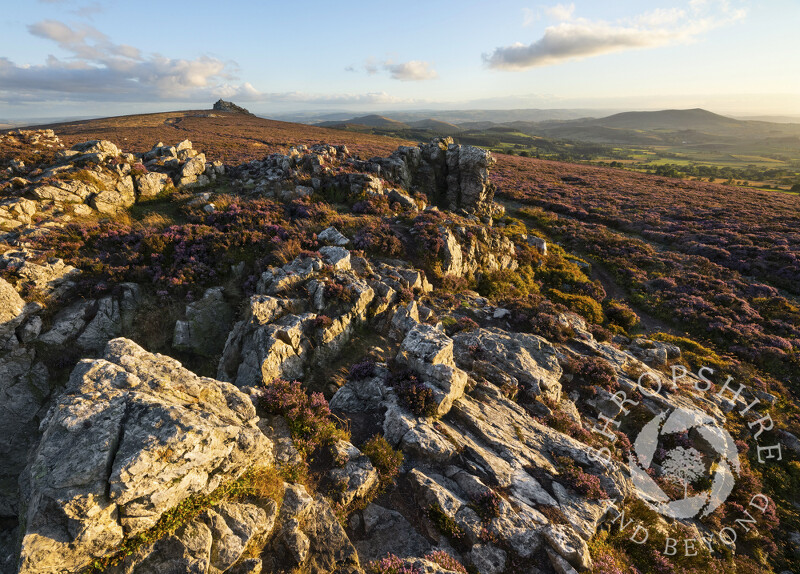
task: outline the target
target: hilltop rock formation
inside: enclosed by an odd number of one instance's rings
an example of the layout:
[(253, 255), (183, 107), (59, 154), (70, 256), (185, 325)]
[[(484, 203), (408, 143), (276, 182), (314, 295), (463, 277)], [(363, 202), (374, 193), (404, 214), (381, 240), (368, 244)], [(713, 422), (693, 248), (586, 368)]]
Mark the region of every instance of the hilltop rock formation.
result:
[(252, 115), (249, 111), (244, 108), (237, 105), (232, 102), (227, 101), (220, 99), (216, 102), (215, 102), (212, 109), (219, 111), (233, 112), (247, 114)]

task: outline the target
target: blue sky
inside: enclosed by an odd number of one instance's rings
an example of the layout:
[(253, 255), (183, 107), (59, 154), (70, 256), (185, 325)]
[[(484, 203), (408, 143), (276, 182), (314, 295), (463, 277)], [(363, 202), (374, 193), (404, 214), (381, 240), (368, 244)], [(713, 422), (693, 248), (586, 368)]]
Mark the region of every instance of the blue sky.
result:
[(513, 0), (398, 2), (286, 2), (260, 1), (124, 2), (84, 0), (0, 0), (0, 119), (77, 115), (94, 116), (208, 106), (219, 97), (230, 99), (264, 116), (298, 110), (352, 110), (500, 108), (585, 108), (650, 109), (673, 107), (704, 107), (727, 114), (800, 114), (800, 49), (797, 41), (800, 1), (688, 0), (539, 3)]

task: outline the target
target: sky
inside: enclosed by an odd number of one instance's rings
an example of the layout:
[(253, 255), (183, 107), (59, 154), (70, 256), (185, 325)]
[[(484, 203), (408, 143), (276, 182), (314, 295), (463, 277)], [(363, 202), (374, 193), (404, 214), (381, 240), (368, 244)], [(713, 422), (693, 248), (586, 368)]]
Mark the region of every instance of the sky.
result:
[(800, 115), (800, 0), (679, 0), (540, 3), (516, 0), (472, 1), (468, 0), (305, 2), (245, 1), (135, 2), (80, 0), (0, 0), (0, 120), (81, 116), (90, 117), (208, 107), (221, 96), (264, 116), (307, 110), (343, 110), (368, 113), (380, 110), (556, 108), (651, 109), (703, 107), (719, 113), (742, 115)]

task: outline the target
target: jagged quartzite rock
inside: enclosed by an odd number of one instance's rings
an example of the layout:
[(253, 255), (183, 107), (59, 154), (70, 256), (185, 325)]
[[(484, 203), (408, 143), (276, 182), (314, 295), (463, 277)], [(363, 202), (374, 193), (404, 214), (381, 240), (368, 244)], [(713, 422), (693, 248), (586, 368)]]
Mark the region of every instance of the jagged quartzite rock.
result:
[(224, 502), (205, 511), (194, 520), (180, 528), (172, 535), (149, 545), (143, 546), (116, 566), (106, 572), (110, 574), (147, 574), (155, 572), (170, 572), (179, 573), (188, 572), (209, 573), (226, 572), (240, 559), (250, 543), (270, 533), (274, 525), (277, 514), (277, 506), (274, 502), (267, 505), (266, 509), (252, 504), (232, 502)]
[(120, 154), (119, 148), (112, 142), (105, 140), (94, 140), (75, 144), (71, 149), (82, 154), (95, 154), (103, 156), (103, 158), (116, 156)]
[(499, 329), (479, 329), (472, 331), (459, 333), (453, 337), (457, 364), (465, 370), (481, 376), (499, 387), (505, 384), (517, 385), (532, 398), (543, 396), (558, 403), (561, 395), (561, 385), (559, 380), (563, 371), (557, 360), (556, 349), (546, 340), (539, 336), (521, 333), (510, 334)]
[(219, 111), (234, 112), (246, 114), (250, 114), (250, 112), (244, 108), (237, 105), (232, 102), (227, 101), (220, 99), (216, 102), (215, 102), (212, 109)]
[(278, 522), (282, 527), (275, 534), (273, 545), (274, 552), (263, 555), (273, 561), (271, 571), (277, 570), (280, 563), (289, 564), (311, 574), (325, 574), (333, 572), (355, 574), (361, 571), (357, 553), (325, 497), (320, 494), (313, 498), (309, 495), (303, 486), (286, 484), (283, 506), (280, 511)]
[(338, 231), (335, 227), (332, 226), (327, 228), (318, 234), (318, 239), (331, 245), (343, 247), (349, 243), (349, 239)]
[(490, 543), (485, 544), (476, 544), (472, 549), (470, 553), (470, 558), (472, 563), (481, 574), (501, 574), (505, 569), (507, 556), (506, 552)]
[(388, 158), (373, 158), (370, 162), (378, 168), (382, 176), (392, 179), (407, 189), (415, 189), (424, 193), (434, 205), (452, 210), (462, 209), (482, 215), (491, 215), (494, 187), (489, 180), (489, 169), (495, 162), (490, 152), (477, 147), (454, 144), (452, 138), (436, 138), (427, 144), (421, 144), (417, 147), (402, 146)]
[(14, 319), (19, 316), (23, 309), (25, 304), (23, 299), (19, 295), (12, 285), (2, 278), (0, 278), (0, 325), (4, 324)]
[(404, 558), (409, 558), (424, 555), (431, 547), (430, 543), (420, 534), (413, 527), (399, 512), (382, 507), (375, 504), (371, 504), (364, 509), (362, 516), (364, 526), (365, 538), (355, 543), (361, 561), (365, 563), (382, 558), (388, 553)]
[(200, 300), (186, 305), (186, 319), (177, 322), (173, 341), (173, 347), (180, 349), (189, 349), (206, 356), (214, 356), (220, 352), (233, 320), (233, 312), (230, 305), (225, 301), (222, 287), (209, 288)]
[(357, 499), (364, 498), (378, 483), (378, 474), (368, 458), (358, 449), (347, 441), (339, 440), (332, 447), (333, 459), (343, 464), (331, 470), (328, 475), (333, 485), (333, 491), (335, 498), (344, 505), (348, 505)]
[(22, 479), (27, 507), (23, 509), (24, 536), (22, 542), (20, 572), (28, 574), (77, 570), (113, 550), (123, 537), (139, 533), (154, 525), (162, 513), (194, 493), (209, 493), (225, 481), (233, 479), (254, 463), (271, 464), (272, 444), (257, 428), (255, 410), (249, 398), (230, 384), (196, 376), (169, 357), (151, 354), (127, 339), (115, 339), (109, 342), (103, 359), (82, 361), (74, 370), (64, 392), (42, 423), (43, 437)]
[[(186, 161), (181, 170), (180, 185), (184, 186), (188, 186), (193, 184), (200, 183), (199, 179), (204, 173), (206, 165), (205, 159), (205, 155), (201, 153)], [(206, 178), (206, 184), (208, 181)]]
[(152, 199), (160, 194), (170, 182), (169, 176), (164, 173), (150, 172), (145, 174), (135, 176), (134, 180), (139, 199)]
[(397, 357), (397, 361), (420, 373), (425, 381), (434, 389), (435, 398), (438, 404), (438, 414), (443, 415), (447, 413), (455, 400), (462, 396), (468, 379), (467, 374), (456, 366), (453, 357), (453, 341), (443, 332), (429, 325), (423, 324), (418, 324), (410, 330), (404, 339)]

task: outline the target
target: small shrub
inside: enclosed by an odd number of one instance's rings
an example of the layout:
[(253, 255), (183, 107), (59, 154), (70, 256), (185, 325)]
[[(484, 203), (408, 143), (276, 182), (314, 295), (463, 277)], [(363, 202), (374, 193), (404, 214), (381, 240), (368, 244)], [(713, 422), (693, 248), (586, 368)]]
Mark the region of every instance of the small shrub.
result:
[(599, 357), (581, 357), (577, 359), (577, 368), (573, 367), (575, 376), (587, 384), (596, 385), (610, 391), (616, 390), (618, 384), (615, 370), (608, 361)]
[(629, 332), (637, 327), (641, 321), (638, 316), (626, 303), (612, 299), (604, 302), (605, 312), (607, 318), (610, 323), (620, 326), (627, 332)]
[(286, 381), (282, 379), (276, 379), (271, 383), (259, 389), (259, 405), (272, 414), (278, 414), (285, 417), (296, 448), (306, 456), (322, 445), (329, 444), (338, 439), (348, 439), (345, 432), (337, 427), (331, 419), (331, 413), (328, 403), (321, 393), (307, 394), (299, 381)]
[(438, 409), (437, 403), (435, 402), (433, 390), (424, 383), (415, 372), (408, 370), (404, 370), (399, 372), (394, 373), (390, 376), (389, 385), (393, 387), (401, 400), (412, 412), (418, 416), (435, 416)]
[(353, 300), (353, 292), (348, 286), (338, 281), (330, 281), (325, 284), (324, 292), (326, 297), (330, 300), (337, 300), (346, 303), (351, 303)]
[(593, 474), (587, 473), (574, 462), (570, 457), (555, 457), (561, 476), (570, 487), (577, 492), (589, 498), (599, 500), (609, 497), (601, 485), (599, 477)]
[(361, 450), (369, 459), (379, 474), (381, 485), (385, 487), (393, 482), (395, 478), (398, 474), (403, 462), (403, 453), (391, 447), (387, 440), (381, 435), (376, 435), (371, 438), (362, 446)]
[(428, 516), (438, 530), (452, 541), (457, 543), (462, 541), (465, 536), (464, 530), (456, 523), (454, 519), (450, 517), (446, 514), (437, 502), (428, 508), (427, 513)]
[(366, 359), (362, 361), (354, 364), (350, 368), (348, 374), (349, 379), (354, 380), (360, 380), (368, 378), (374, 375), (376, 366), (375, 361), (371, 359)]
[(556, 289), (551, 289), (547, 294), (554, 302), (563, 304), (571, 310), (584, 318), (591, 323), (599, 324), (603, 322), (603, 311), (601, 305), (595, 300), (589, 296), (569, 293), (565, 293)]
[(484, 522), (488, 522), (500, 515), (500, 507), (501, 497), (493, 490), (489, 489), (481, 494), (473, 500), (471, 506)]
[(407, 565), (402, 559), (393, 554), (387, 554), (387, 556), (378, 560), (369, 562), (366, 566), (366, 571), (370, 574), (421, 574), (417, 569), (412, 566)]
[(463, 574), (467, 574), (468, 572), (465, 566), (455, 558), (443, 550), (437, 550), (429, 553), (424, 556), (424, 559), (437, 564), (445, 569)]
[(333, 321), (329, 316), (325, 315), (318, 315), (313, 321), (314, 327), (319, 328), (327, 328), (332, 325)]

